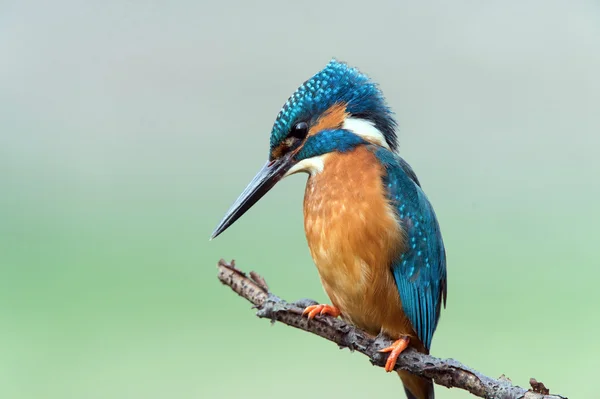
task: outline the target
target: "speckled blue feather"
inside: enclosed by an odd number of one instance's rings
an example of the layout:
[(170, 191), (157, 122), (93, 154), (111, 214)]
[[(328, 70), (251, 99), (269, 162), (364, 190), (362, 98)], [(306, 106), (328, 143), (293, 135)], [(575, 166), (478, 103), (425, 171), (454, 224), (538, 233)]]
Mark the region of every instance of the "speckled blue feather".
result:
[(381, 92), (375, 83), (362, 73), (344, 63), (332, 59), (326, 67), (304, 83), (296, 90), (283, 106), (277, 117), (271, 132), (270, 143), (271, 151), (285, 139), (293, 125), (301, 121), (313, 124), (321, 114), (337, 103), (345, 103), (347, 112), (354, 116), (369, 120), (383, 133), (389, 145), (394, 151), (397, 147), (396, 124)]
[(392, 263), (392, 271), (398, 288), (404, 311), (423, 345), (429, 349), (439, 319), (442, 301), (445, 305), (446, 291), (446, 256), (441, 234), (435, 213), (425, 194), (421, 189), (414, 173), (408, 164), (397, 155), (379, 146), (375, 151), (377, 157), (385, 168), (386, 172), (384, 179), (390, 201), (397, 213), (407, 237), (407, 249)]

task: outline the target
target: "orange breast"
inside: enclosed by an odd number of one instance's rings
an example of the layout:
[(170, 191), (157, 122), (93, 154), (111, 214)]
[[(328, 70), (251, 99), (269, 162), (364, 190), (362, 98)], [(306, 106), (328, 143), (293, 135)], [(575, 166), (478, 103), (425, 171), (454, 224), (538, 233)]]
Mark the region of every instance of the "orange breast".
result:
[(323, 171), (310, 177), (307, 184), (304, 203), (305, 230), (310, 250), (319, 272), (325, 290), (334, 305), (340, 309), (343, 317), (359, 327), (374, 335), (382, 331), (394, 338), (404, 335), (415, 336), (410, 324), (403, 312), (399, 295), (390, 269), (392, 261), (404, 247), (404, 235), (387, 200), (382, 181), (383, 169), (371, 151), (364, 147), (359, 147), (353, 151), (345, 153), (331, 153), (325, 159)]

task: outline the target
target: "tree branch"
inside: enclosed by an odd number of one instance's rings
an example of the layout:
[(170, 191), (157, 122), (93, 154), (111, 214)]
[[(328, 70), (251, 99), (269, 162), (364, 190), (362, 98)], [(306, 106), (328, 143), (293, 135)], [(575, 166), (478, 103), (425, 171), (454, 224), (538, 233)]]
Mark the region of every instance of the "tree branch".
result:
[[(302, 300), (295, 303), (289, 303), (270, 293), (265, 280), (253, 271), (249, 276), (235, 267), (233, 260), (230, 264), (221, 259), (218, 264), (218, 279), (241, 296), (251, 302), (257, 310), (258, 317), (271, 319), (272, 322), (278, 321), (293, 327), (315, 334), (335, 343), (340, 347), (359, 352), (367, 356), (373, 365), (384, 367), (387, 355), (377, 352), (393, 342), (386, 337), (381, 336), (374, 338), (344, 321), (327, 316), (318, 316), (310, 321), (302, 315), (303, 308), (316, 302), (309, 300)], [(441, 359), (420, 353), (412, 349), (408, 349), (399, 356), (396, 368), (409, 371), (417, 375), (431, 379), (437, 384), (450, 388), (454, 387), (466, 390), (478, 397), (494, 399), (567, 399), (558, 395), (551, 395), (545, 385), (533, 379), (529, 380), (532, 388), (528, 390), (514, 385), (504, 376), (498, 379), (489, 378), (453, 359)]]

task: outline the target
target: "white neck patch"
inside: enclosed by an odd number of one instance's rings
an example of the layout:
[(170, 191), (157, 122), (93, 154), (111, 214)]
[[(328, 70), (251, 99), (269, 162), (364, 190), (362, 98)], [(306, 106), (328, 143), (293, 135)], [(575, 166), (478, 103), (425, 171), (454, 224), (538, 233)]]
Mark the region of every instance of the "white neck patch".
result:
[(378, 129), (375, 126), (372, 122), (364, 119), (359, 118), (348, 117), (344, 121), (342, 128), (350, 131), (364, 139), (372, 143), (386, 148), (390, 151), (390, 148), (382, 132)]
[[(359, 118), (348, 117), (344, 121), (342, 128), (352, 132), (369, 142), (383, 147), (389, 150), (391, 150), (382, 132), (370, 121)], [(288, 170), (284, 177), (301, 172), (305, 172), (311, 175), (314, 175), (323, 171), (326, 158), (329, 154), (323, 154), (317, 156), (301, 160)]]

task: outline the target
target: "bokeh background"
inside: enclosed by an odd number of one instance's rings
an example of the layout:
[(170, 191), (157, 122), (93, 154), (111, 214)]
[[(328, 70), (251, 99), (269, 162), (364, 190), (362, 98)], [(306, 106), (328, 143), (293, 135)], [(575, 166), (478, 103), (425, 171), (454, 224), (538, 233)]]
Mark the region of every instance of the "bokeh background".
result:
[[(219, 258), (235, 258), (242, 269), (259, 271), (278, 295), (290, 300), (306, 297), (326, 301), (304, 239), (301, 207), (305, 176), (295, 176), (282, 182), (233, 227), (212, 243), (207, 240), (216, 223), (267, 158), (269, 130), (280, 107), (297, 86), (335, 57), (355, 65), (380, 83), (400, 122), (401, 154), (413, 165), (440, 218), (448, 253), (450, 295), (432, 346), (434, 356), (453, 357), (493, 377), (503, 374), (524, 386), (532, 376), (570, 398), (600, 397), (594, 384), (598, 369), (600, 325), (599, 179), (600, 85), (600, 5), (597, 1), (439, 2), (431, 5), (405, 1), (284, 2), (128, 1), (0, 1), (0, 398), (323, 398), (404, 397), (398, 378), (370, 365), (366, 358), (299, 331), (255, 318), (248, 304), (217, 282), (215, 265)], [(468, 393), (437, 387), (437, 398), (468, 398)]]

